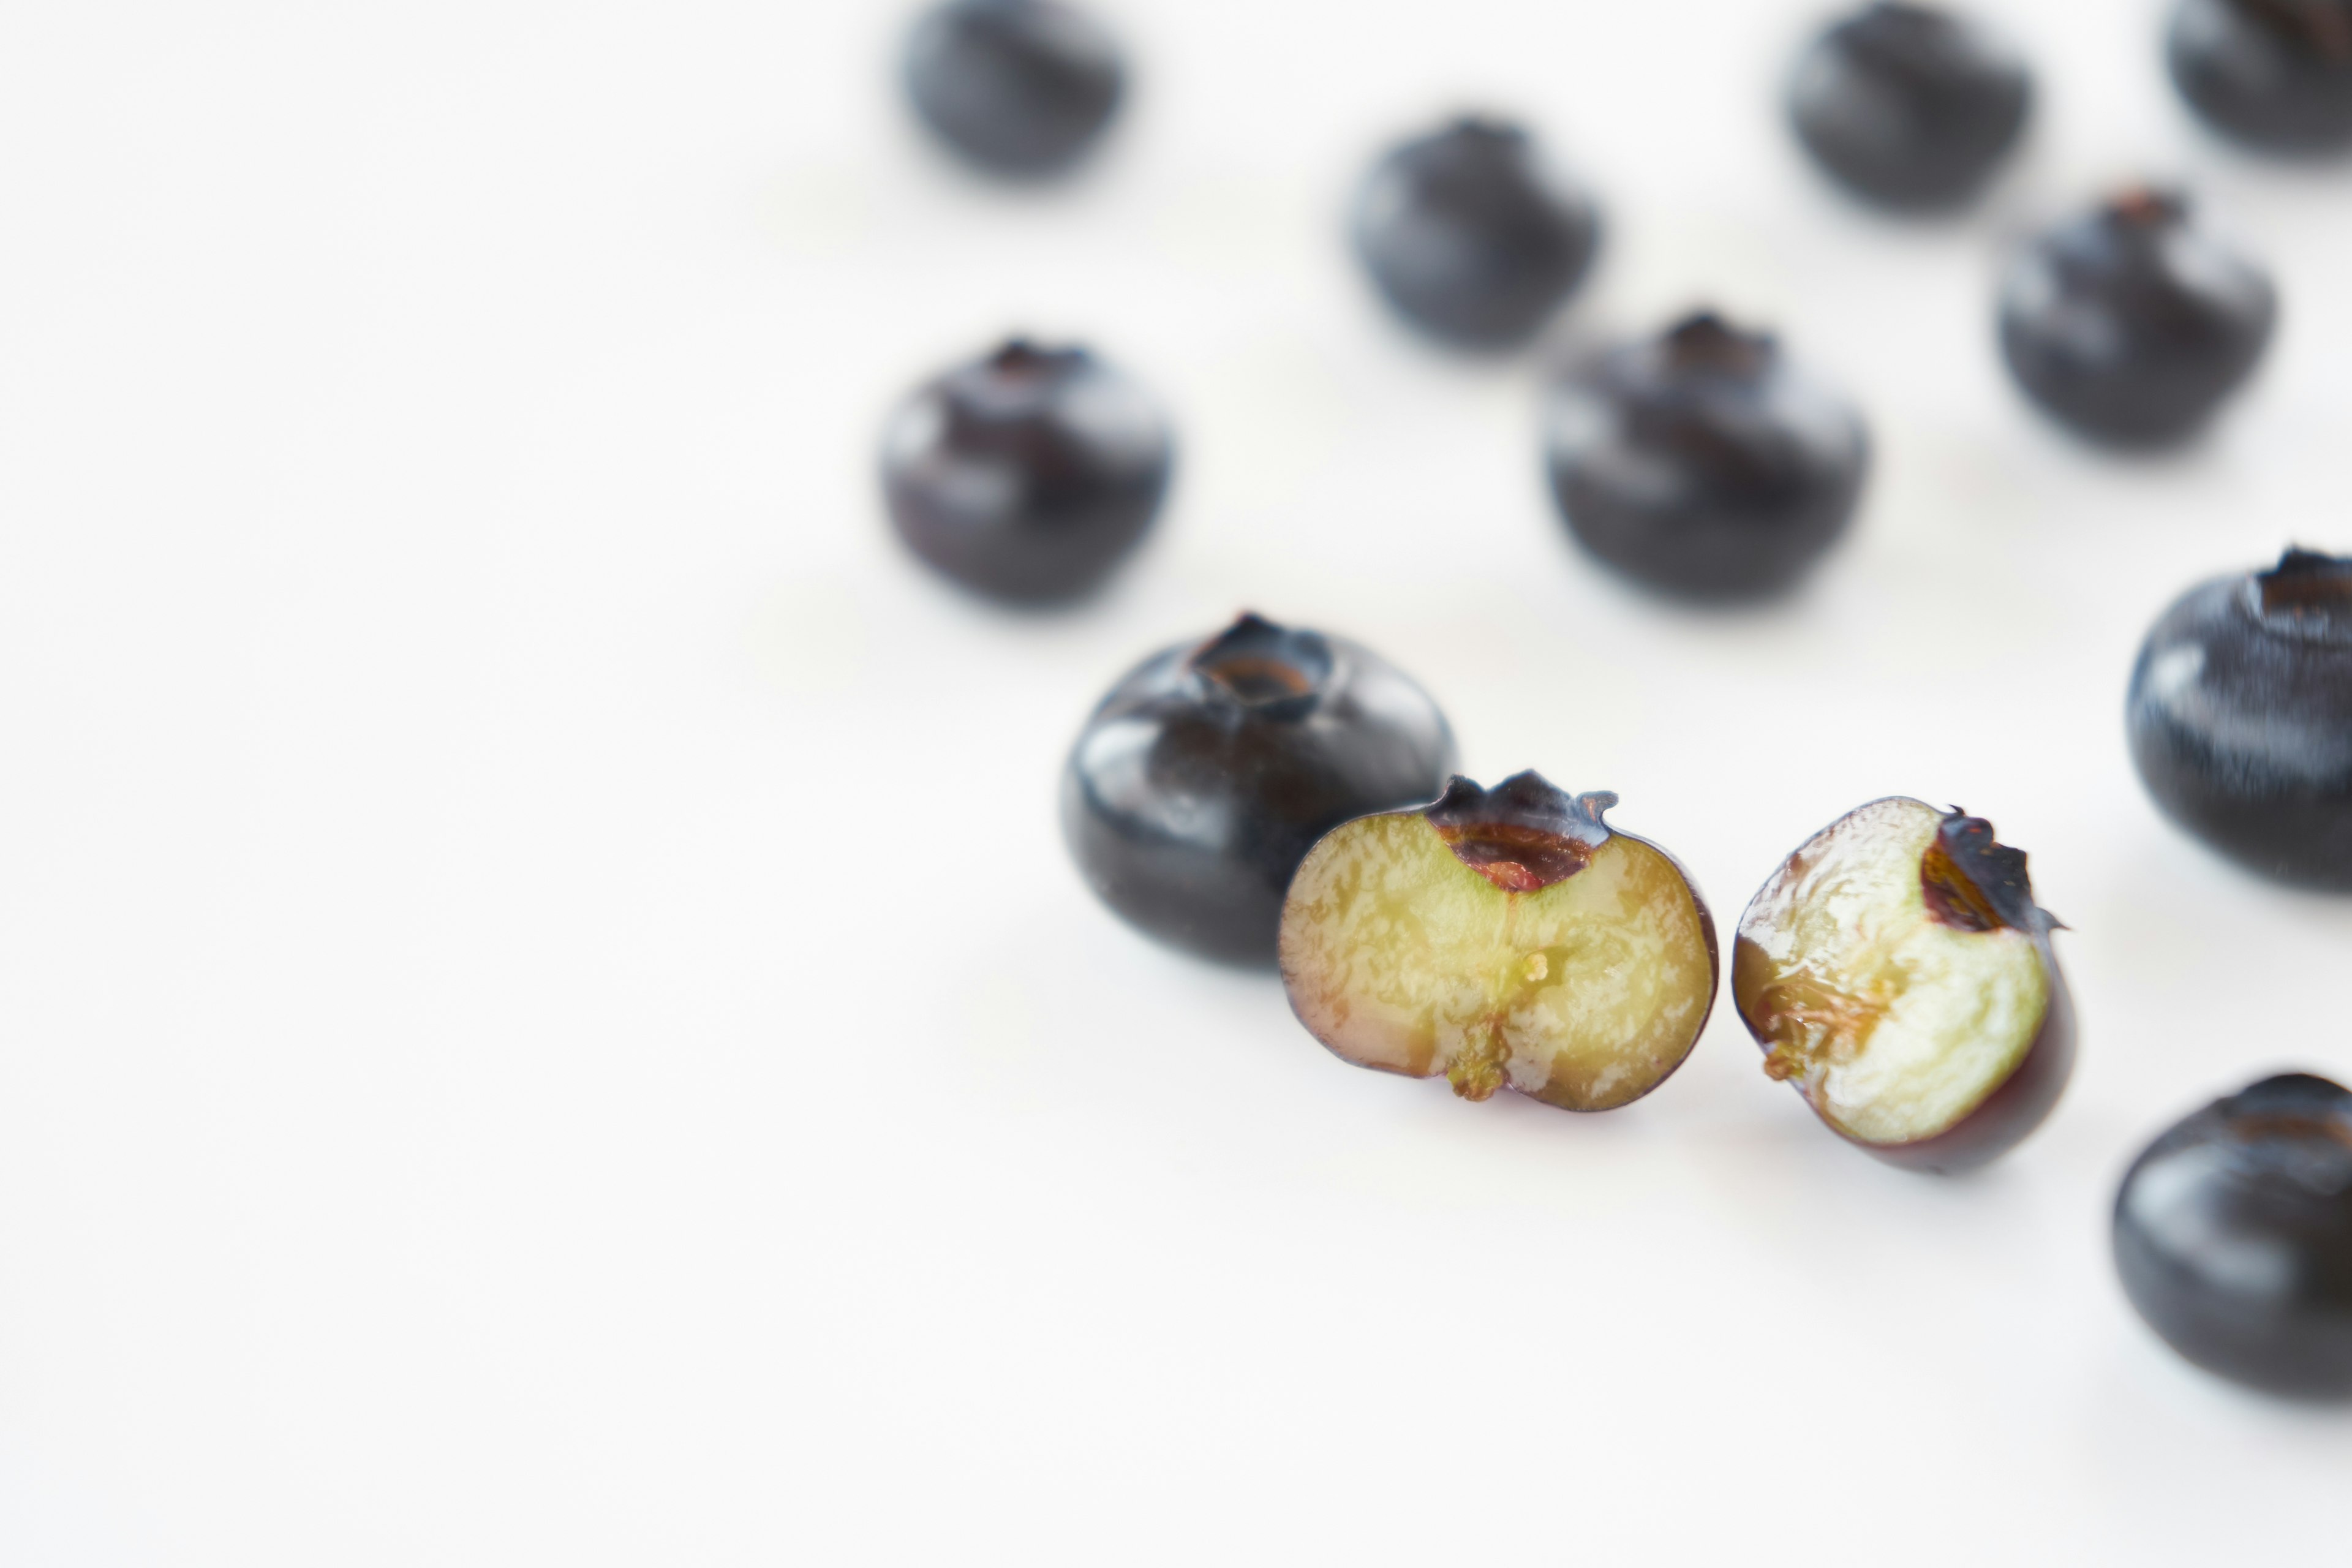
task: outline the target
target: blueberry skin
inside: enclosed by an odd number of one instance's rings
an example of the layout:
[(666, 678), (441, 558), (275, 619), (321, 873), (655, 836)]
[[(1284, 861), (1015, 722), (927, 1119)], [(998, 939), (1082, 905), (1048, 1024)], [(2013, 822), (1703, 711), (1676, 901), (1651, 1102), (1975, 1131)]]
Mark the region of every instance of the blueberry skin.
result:
[(2173, 12), (2165, 48), (2170, 74), (2179, 91), (2208, 126), (2255, 151), (2289, 155), (2325, 155), (2352, 146), (2352, 0), (2181, 0)]
[(2122, 448), (2149, 448), (2177, 444), (2195, 433), (2250, 375), (2271, 337), (2278, 309), (2274, 289), (2263, 269), (2192, 221), (2186, 200), (2175, 195), (2136, 191), (2050, 229), (2023, 247), (2010, 263), (2000, 291), (1998, 337), (2015, 381), (2040, 407), (2083, 438)]
[(2114, 1213), (2113, 1250), (2125, 1293), (2147, 1323), (2180, 1354), (2210, 1372), (2272, 1393), (2319, 1399), (2352, 1396), (2352, 1092), (2324, 1078), (2298, 1073), (2271, 1077), (2201, 1110), (2166, 1131), (2137, 1158), (2120, 1184)]
[(1016, 338), (985, 357), (953, 369), (914, 391), (888, 417), (882, 444), (881, 468), (887, 509), (902, 541), (932, 566), (970, 589), (1010, 604), (1042, 605), (1068, 601), (1095, 588), (1138, 544), (1160, 510), (1172, 468), (1172, 443), (1165, 416), (1143, 389), (1081, 348), (1045, 349)]
[(1843, 531), (1857, 504), (1870, 460), (1867, 431), (1853, 406), (1790, 366), (1772, 336), (1741, 332), (1707, 311), (1685, 319), (1657, 338), (1623, 346), (1567, 374), (1553, 389), (1547, 418), (1547, 458), (1554, 500), (1572, 536), (1592, 554), (1655, 591), (1697, 601), (1755, 599), (1786, 591)]
[(2032, 79), (2023, 59), (2005, 39), (1973, 21), (1937, 8), (1884, 2), (1869, 5), (1831, 25), (1801, 54), (1788, 88), (1788, 112), (1796, 135), (1821, 168), (1853, 195), (1884, 207), (1912, 212), (1953, 208), (1974, 198), (2020, 139), (2032, 101)]
[(952, 151), (985, 171), (1013, 179), (1035, 179), (1065, 172), (1095, 144), (1123, 99), (1127, 72), (1117, 40), (1093, 16), (1051, 0), (951, 0), (923, 15), (908, 36), (902, 68), (906, 90), (921, 121)]
[(1526, 132), (1517, 125), (1491, 119), (1467, 118), (1393, 148), (1374, 165), (1358, 192), (1351, 221), (1353, 247), (1383, 298), (1406, 321), (1457, 347), (1491, 351), (1515, 347), (1529, 339), (1583, 280), (1598, 246), (1601, 221), (1591, 197), (1548, 164)]
[(1427, 804), (1441, 793), (1454, 765), (1452, 732), (1434, 703), (1408, 678), (1360, 644), (1244, 616), (1222, 634), (1160, 651), (1130, 672), (1103, 699), (1076, 740), (1065, 770), (1060, 811), (1065, 838), (1087, 884), (1118, 914), (1152, 937), (1210, 959), (1255, 966), (1274, 964), (1283, 898), (1300, 862), (1325, 832), (1360, 816)]
[(2352, 891), (2352, 561), (2291, 550), (2273, 572), (2213, 580), (2190, 591), (2159, 618), (2142, 644), (2126, 703), (2127, 731), (2134, 762), (2150, 795), (2175, 823), (2243, 866), (2282, 881), (2323, 890)]

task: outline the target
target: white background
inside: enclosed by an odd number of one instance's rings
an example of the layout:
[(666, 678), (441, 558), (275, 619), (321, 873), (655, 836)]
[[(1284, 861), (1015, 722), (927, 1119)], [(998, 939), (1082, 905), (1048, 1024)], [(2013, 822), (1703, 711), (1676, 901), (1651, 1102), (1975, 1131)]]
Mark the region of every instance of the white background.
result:
[[(2171, 1118), (2284, 1064), (2352, 1075), (2352, 905), (2257, 885), (2165, 827), (2130, 774), (2119, 706), (2138, 634), (2179, 589), (2300, 542), (2351, 547), (2352, 173), (2263, 168), (2199, 135), (2161, 79), (2153, 4), (2004, 4), (2044, 89), (2031, 158), (1982, 215), (1916, 229), (1859, 216), (1818, 187), (1780, 131), (1771, 97), (1806, 6), (1547, 0), (1102, 0), (1132, 46), (1139, 89), (1107, 156), (1071, 188), (1036, 195), (976, 184), (919, 142), (890, 89), (896, 4), (443, 1), (391, 5), (18, 0), (0, 18), (0, 1550), (7, 1564), (1621, 1563), (2184, 1563), (2340, 1549), (2352, 1417), (2246, 1397), (2179, 1364), (2128, 1312), (2106, 1260), (2105, 1208), (2124, 1163)], [(1091, 903), (1053, 824), (1055, 770), (1092, 699), (1138, 657), (1248, 607), (1363, 638), (1438, 696), (1482, 778), (1534, 764), (1686, 859), (1727, 926), (1784, 852), (1843, 808), (1890, 791), (1965, 804), (2029, 850), (2085, 1022), (2080, 1076), (2045, 1131), (1978, 1179), (1906, 1176), (1843, 1147), (1759, 1064), (1727, 1005), (1684, 1070), (1633, 1109), (1589, 1119), (1347, 1069), (1291, 1023), (1277, 984), (1151, 948)], [(1768, 325), (1868, 409), (1881, 459), (1854, 533), (1794, 603), (1746, 616), (1668, 611), (1604, 579), (1564, 542), (1537, 479), (1533, 363), (1462, 364), (1409, 341), (1366, 298), (1336, 237), (1348, 186), (1377, 145), (1465, 104), (1523, 113), (1602, 195), (1610, 236), (1574, 329), (1642, 330), (1701, 300)], [(874, 436), (901, 390), (1012, 327), (1086, 339), (1161, 393), (1181, 425), (1181, 476), (1154, 542), (1099, 602), (1039, 620), (975, 607), (901, 557), (877, 510)], [(1990, 284), (2003, 237), (2124, 179), (2184, 176), (2281, 280), (2284, 327), (2261, 381), (2194, 451), (2131, 463), (2084, 453), (2035, 424), (1990, 353)]]

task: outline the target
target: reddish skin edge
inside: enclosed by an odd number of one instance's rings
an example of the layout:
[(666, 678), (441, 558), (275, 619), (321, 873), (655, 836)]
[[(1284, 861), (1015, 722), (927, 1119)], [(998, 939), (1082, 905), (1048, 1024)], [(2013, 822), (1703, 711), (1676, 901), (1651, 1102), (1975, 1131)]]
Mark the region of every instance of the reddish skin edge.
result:
[[(1664, 1073), (1631, 1099), (1603, 1109), (1562, 1105), (1538, 1096), (1521, 1095), (1538, 1103), (1579, 1114), (1595, 1114), (1603, 1110), (1620, 1110), (1646, 1097), (1669, 1079), (1691, 1058), (1709, 1022), (1722, 982), (1717, 930), (1712, 913), (1686, 866), (1657, 843), (1611, 827), (1609, 833), (1651, 848), (1664, 858), (1679, 875), (1694, 903), (1706, 942), (1710, 976), (1706, 1005), (1682, 1056)], [(1423, 1080), (1424, 1076), (1355, 1061), (1305, 1023), (1295, 1000), (1290, 972), (1286, 963), (1279, 964), (1286, 994), (1296, 1017), (1317, 1042), (1347, 1065)], [(1399, 815), (1424, 815), (1424, 807)], [(1511, 1093), (1523, 1093), (1507, 1082), (1505, 1088)]]
[[(2042, 1124), (2063, 1095), (2074, 1068), (2078, 1034), (2076, 1014), (2069, 989), (2046, 934), (2035, 942), (2049, 991), (2042, 1024), (2017, 1067), (1982, 1102), (1942, 1132), (1909, 1144), (1875, 1144), (1854, 1137), (1823, 1117), (1800, 1083), (1790, 1084), (1827, 1128), (1850, 1143), (1888, 1164), (1908, 1170), (1955, 1174), (1978, 1168), (2016, 1146)], [(1769, 1037), (1750, 1016), (1748, 1003), (1757, 988), (1741, 984), (1742, 969), (1769, 963), (1752, 940), (1739, 935), (1734, 943), (1734, 1009), (1765, 1054), (1772, 1049)]]

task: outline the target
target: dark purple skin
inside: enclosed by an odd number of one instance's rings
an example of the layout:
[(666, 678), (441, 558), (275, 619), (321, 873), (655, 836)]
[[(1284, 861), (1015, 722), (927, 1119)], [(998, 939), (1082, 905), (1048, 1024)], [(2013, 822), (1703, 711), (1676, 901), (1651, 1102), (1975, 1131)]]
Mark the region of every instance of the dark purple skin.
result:
[(2293, 156), (2325, 156), (2352, 147), (2352, 0), (2180, 0), (2173, 13), (2165, 47), (2170, 74), (2182, 97), (2210, 127), (2253, 151)]
[(1660, 337), (1620, 348), (1565, 375), (1554, 387), (1547, 417), (1547, 458), (1554, 500), (1571, 535), (1593, 555), (1654, 591), (1703, 603), (1756, 599), (1788, 591), (1843, 531), (1855, 509), (1868, 468), (1869, 444), (1864, 423), (1852, 405), (1790, 366), (1774, 337), (1739, 331), (1710, 311), (1685, 318)]
[(2250, 376), (2272, 336), (2277, 313), (2276, 290), (2263, 269), (2194, 221), (2187, 200), (2176, 194), (2137, 190), (2049, 229), (2021, 247), (2009, 264), (1999, 295), (1999, 338), (2011, 377), (2040, 408), (2080, 437), (2116, 448), (2155, 448), (2179, 444), (2196, 433)]
[(1127, 72), (1116, 38), (1090, 14), (1051, 0), (950, 0), (921, 16), (908, 36), (902, 63), (903, 85), (920, 119), (946, 147), (984, 172), (1013, 179), (1038, 179), (1064, 173), (1095, 145), (1124, 96)]
[(2153, 799), (2173, 822), (2242, 866), (2286, 883), (2326, 891), (2352, 892), (2352, 560), (2291, 549), (2273, 571), (2208, 581), (2175, 603), (2149, 631), (2136, 663), (2126, 703), (2126, 728), (2134, 762)]
[(1115, 912), (1152, 937), (1205, 957), (1235, 964), (1273, 965), (1284, 895), (1300, 862), (1322, 834), (1353, 817), (1428, 803), (1443, 788), (1454, 758), (1452, 732), (1433, 700), (1409, 679), (1360, 644), (1244, 616), (1220, 635), (1163, 650), (1132, 670), (1102, 700), (1076, 742), (1064, 773), (1061, 811), (1065, 837), (1086, 881)]
[[(2074, 1069), (2078, 1038), (2076, 1010), (2051, 942), (2051, 932), (2062, 923), (2033, 903), (2024, 852), (1997, 843), (1991, 825), (1954, 808), (1939, 831), (1939, 844), (1960, 876), (1946, 875), (1941, 885), (1959, 889), (1961, 900), (1943, 898), (1923, 865), (1930, 904), (1948, 922), (1979, 931), (2001, 924), (2032, 935), (2047, 986), (2046, 1011), (2034, 1038), (2010, 1076), (1971, 1110), (1941, 1132), (1907, 1144), (1875, 1143), (1854, 1138), (1824, 1118), (1823, 1124), (1855, 1147), (1898, 1169), (1955, 1175), (1980, 1167), (2017, 1146), (2042, 1124), (2062, 1097)], [(1736, 1011), (1768, 1057), (1775, 1046), (1755, 1006), (1769, 966), (1760, 948), (1742, 933), (1735, 938), (1733, 992)]]
[(2210, 1372), (2270, 1393), (2320, 1401), (2352, 1398), (2352, 1092), (2322, 1077), (2295, 1073), (2272, 1077), (2204, 1108), (2167, 1131), (2135, 1161), (2119, 1186), (2113, 1218), (2113, 1253), (2125, 1293), (2143, 1319), (2182, 1356)]
[(1788, 110), (1792, 127), (1815, 163), (1848, 192), (1874, 205), (1904, 213), (1953, 209), (1976, 196), (2018, 142), (2033, 98), (2030, 73), (2021, 55), (2003, 38), (1969, 18), (1936, 7), (1880, 2), (1867, 5), (1825, 28), (1801, 56), (1788, 89)]
[(891, 416), (885, 427), (881, 465), (886, 503), (899, 536), (919, 555), (961, 585), (1003, 602), (1035, 605), (1068, 601), (1092, 591), (1139, 542), (1160, 510), (1173, 464), (1169, 424), (1155, 402), (1131, 380), (1079, 348), (1047, 350), (1016, 338), (983, 358), (958, 367), (917, 389)]
[(1356, 253), (1388, 303), (1412, 325), (1458, 347), (1492, 351), (1516, 347), (1530, 338), (1582, 282), (1598, 245), (1601, 226), (1595, 206), (1586, 193), (1549, 166), (1524, 129), (1498, 119), (1467, 118), (1390, 150), (1369, 174), (1356, 198), (1351, 226)]

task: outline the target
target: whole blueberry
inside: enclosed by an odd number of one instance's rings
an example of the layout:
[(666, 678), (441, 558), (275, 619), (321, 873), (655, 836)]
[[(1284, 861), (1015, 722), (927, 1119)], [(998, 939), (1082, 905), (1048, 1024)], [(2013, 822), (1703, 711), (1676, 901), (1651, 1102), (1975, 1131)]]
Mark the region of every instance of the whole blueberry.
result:
[(1441, 792), (1453, 768), (1452, 732), (1433, 700), (1407, 677), (1360, 644), (1244, 615), (1220, 635), (1163, 650), (1132, 670), (1103, 699), (1078, 736), (1066, 767), (1060, 808), (1065, 837), (1087, 882), (1115, 912), (1153, 937), (1214, 960), (1250, 964), (1272, 964), (1285, 892), (1300, 862), (1323, 833), (1359, 816), (1430, 802)]
[(1467, 118), (1393, 148), (1374, 165), (1358, 192), (1351, 224), (1357, 254), (1388, 303), (1412, 324), (1458, 346), (1490, 351), (1526, 342), (1577, 288), (1590, 267), (1599, 238), (1599, 216), (1590, 197), (1548, 163), (1523, 128), (1496, 119)]
[(2114, 1214), (2113, 1249), (2125, 1293), (2141, 1315), (2178, 1352), (2210, 1371), (2269, 1392), (2317, 1398), (2352, 1396), (2352, 1092), (2324, 1078), (2298, 1073), (2267, 1078), (2191, 1115), (2161, 1135), (2134, 1163), (2120, 1185)]
[(2186, 201), (2177, 195), (2138, 190), (2056, 226), (2026, 244), (2011, 260), (2000, 290), (1999, 335), (2005, 360), (2018, 384), (2039, 406), (2083, 437), (2120, 447), (2152, 447), (2178, 443), (2196, 432), (2250, 374), (2270, 339), (2277, 310), (2274, 289), (2263, 270), (2193, 220)]
[(1790, 365), (1773, 336), (1744, 332), (1703, 310), (1653, 339), (1623, 346), (1568, 373), (1552, 390), (1547, 419), (1547, 454), (1552, 494), (1570, 531), (1591, 553), (1649, 587), (1687, 599), (1723, 600), (1767, 596), (1790, 587), (1843, 531), (1855, 509), (1869, 463), (1866, 428), (1853, 406)]
[(1040, 604), (1068, 600), (1093, 589), (1136, 546), (1158, 513), (1173, 461), (1169, 426), (1157, 404), (1132, 381), (1081, 348), (1046, 349), (1016, 338), (983, 358), (955, 368), (915, 390), (886, 422), (880, 465), (887, 510), (902, 540), (930, 564), (969, 588), (1010, 603)]
[(950, 0), (921, 16), (908, 35), (903, 63), (905, 87), (920, 119), (950, 149), (989, 172), (1018, 179), (1059, 174), (1078, 160), (1097, 140), (1123, 97), (1126, 70), (1116, 38), (1092, 16), (1054, 0)]
[(2198, 114), (2212, 128), (2258, 151), (2293, 154), (2324, 154), (2352, 146), (2352, 0), (2181, 0), (2173, 13), (2167, 42), (2168, 61), (2174, 84)]
[(2159, 618), (2144, 641), (2132, 675), (2126, 715), (2130, 748), (2141, 778), (2158, 805), (2176, 823), (2231, 858), (2278, 880), (2323, 889), (2352, 891), (2352, 561), (2292, 549), (2272, 571), (2214, 580), (2191, 590)]
[(1956, 207), (1975, 196), (2019, 140), (2033, 96), (2029, 71), (2021, 55), (2001, 37), (1974, 21), (1937, 8), (1906, 4), (1872, 4), (1826, 27), (1801, 55), (1788, 88), (1788, 111), (1797, 136), (1821, 167), (1853, 194), (1877, 205), (1904, 211)]

